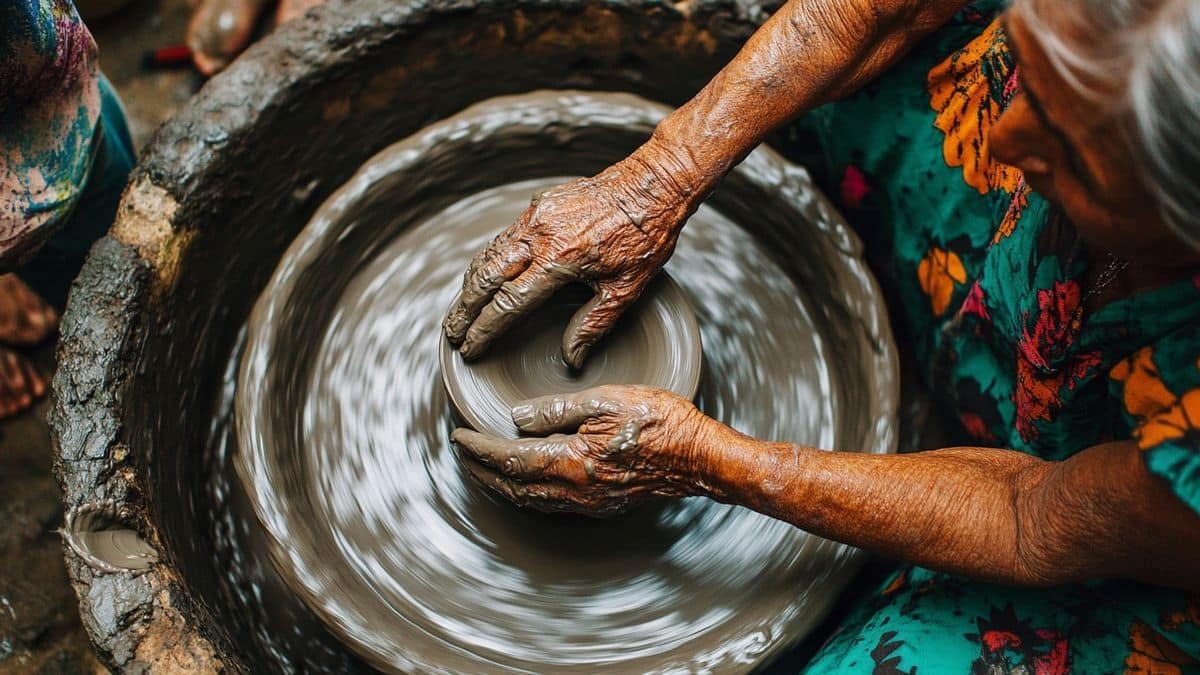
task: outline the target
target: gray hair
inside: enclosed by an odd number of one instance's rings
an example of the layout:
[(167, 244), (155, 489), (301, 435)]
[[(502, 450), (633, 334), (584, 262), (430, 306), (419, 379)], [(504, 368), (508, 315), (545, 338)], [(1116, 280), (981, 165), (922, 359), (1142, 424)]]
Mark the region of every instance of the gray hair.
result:
[(1019, 16), (1061, 76), (1081, 93), (1110, 107), (1110, 112), (1121, 117), (1133, 154), (1132, 161), (1156, 198), (1163, 220), (1194, 247), (1200, 248), (1200, 3), (1196, 0), (1015, 0), (1010, 11)]

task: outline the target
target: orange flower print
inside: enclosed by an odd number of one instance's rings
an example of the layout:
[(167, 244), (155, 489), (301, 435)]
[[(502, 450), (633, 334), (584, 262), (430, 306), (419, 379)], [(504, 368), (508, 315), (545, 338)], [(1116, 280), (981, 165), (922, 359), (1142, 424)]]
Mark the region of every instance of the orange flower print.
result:
[(988, 149), (988, 135), (991, 127), (1000, 116), (1016, 87), (1015, 70), (999, 18), (977, 38), (930, 71), (927, 80), (931, 107), (937, 112), (935, 126), (946, 135), (943, 144), (943, 155), (948, 167), (962, 167), (965, 182), (982, 194), (998, 189), (1014, 193), (1022, 174), (1018, 169), (993, 160)]
[(997, 243), (1012, 234), (1024, 211), (1028, 204), (1029, 188), (1022, 177), (1018, 182), (1011, 202), (993, 238), (993, 243)]
[(956, 284), (964, 284), (966, 280), (966, 271), (959, 256), (955, 252), (933, 247), (920, 263), (917, 270), (919, 283), (923, 292), (930, 297), (932, 309), (935, 316), (942, 316), (948, 309)]
[(1181, 610), (1170, 613), (1163, 617), (1160, 623), (1161, 628), (1167, 631), (1175, 631), (1186, 625), (1200, 626), (1200, 593), (1192, 593), (1185, 596), (1186, 605)]
[(880, 595), (886, 597), (891, 595), (897, 592), (907, 584), (908, 576), (908, 571), (904, 570), (897, 574), (895, 578), (881, 591)]
[(1200, 429), (1200, 388), (1190, 390), (1178, 397), (1167, 389), (1153, 360), (1153, 349), (1147, 346), (1111, 368), (1110, 378), (1123, 384), (1122, 400), (1126, 410), (1138, 423), (1133, 434), (1142, 449), (1148, 449), (1166, 442), (1182, 438), (1190, 432)]
[(1139, 621), (1135, 621), (1131, 627), (1129, 639), (1130, 652), (1125, 659), (1125, 675), (1182, 675), (1183, 667), (1193, 665), (1197, 662), (1150, 627)]

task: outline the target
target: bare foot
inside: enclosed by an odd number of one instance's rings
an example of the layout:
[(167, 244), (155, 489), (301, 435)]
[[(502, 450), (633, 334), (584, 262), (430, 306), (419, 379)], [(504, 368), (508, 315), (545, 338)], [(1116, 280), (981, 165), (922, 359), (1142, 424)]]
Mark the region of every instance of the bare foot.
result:
[(0, 343), (17, 346), (34, 346), (46, 340), (55, 332), (58, 322), (58, 316), (54, 309), (45, 302), (14, 274), (0, 275)]
[(192, 15), (187, 31), (186, 41), (193, 54), (193, 61), (198, 70), (206, 76), (211, 76), (223, 69), (250, 43), (259, 17), (264, 12), (266, 0), (204, 0)]
[(33, 402), (45, 394), (46, 384), (42, 376), (38, 374), (29, 360), (13, 351), (0, 347), (0, 418), (7, 418), (31, 408)]

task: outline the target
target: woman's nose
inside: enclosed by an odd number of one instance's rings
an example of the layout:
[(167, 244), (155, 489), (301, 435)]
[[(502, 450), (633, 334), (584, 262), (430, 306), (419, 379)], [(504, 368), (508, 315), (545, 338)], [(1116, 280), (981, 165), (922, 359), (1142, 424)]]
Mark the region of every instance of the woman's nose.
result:
[(1017, 95), (1007, 109), (990, 129), (988, 141), (992, 157), (1002, 163), (1017, 167), (1027, 174), (1046, 174), (1050, 172), (1051, 161), (1048, 153), (1052, 147), (1042, 130), (1040, 122), (1024, 95)]

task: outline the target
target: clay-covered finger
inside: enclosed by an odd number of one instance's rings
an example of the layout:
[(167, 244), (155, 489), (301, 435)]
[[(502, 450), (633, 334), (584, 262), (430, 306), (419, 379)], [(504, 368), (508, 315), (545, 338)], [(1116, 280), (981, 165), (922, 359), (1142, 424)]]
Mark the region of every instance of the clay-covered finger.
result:
[(572, 453), (571, 443), (573, 437), (559, 435), (546, 438), (504, 439), (489, 436), (467, 429), (460, 428), (454, 431), (451, 438), (476, 460), (485, 465), (495, 468), (508, 477), (525, 481), (545, 479), (557, 460)]
[(551, 483), (525, 483), (513, 480), (482, 464), (468, 458), (463, 460), (463, 464), (474, 479), (484, 486), (498, 493), (519, 506), (529, 506), (545, 512), (587, 512), (574, 504), (569, 488)]
[(574, 369), (581, 369), (591, 349), (609, 332), (623, 313), (637, 298), (640, 293), (614, 289), (602, 285), (596, 295), (587, 302), (573, 315), (563, 335), (562, 354), (565, 362)]
[(525, 272), (529, 263), (523, 252), (511, 250), (500, 253), (489, 247), (474, 259), (465, 275), (462, 290), (443, 322), (445, 333), (453, 344), (461, 344), (466, 337), (469, 329), (476, 321), (480, 313), (504, 284)]
[(524, 495), (520, 493), (520, 488), (497, 472), (471, 459), (464, 459), (462, 463), (466, 467), (473, 478), (483, 485), (505, 496), (511, 501), (520, 504), (524, 501)]
[(521, 402), (512, 408), (512, 420), (521, 431), (532, 434), (543, 434), (573, 431), (589, 419), (616, 412), (619, 408), (619, 404), (604, 393), (603, 389), (594, 388), (568, 394), (544, 396)]
[(502, 335), (519, 319), (527, 315), (549, 299), (567, 280), (561, 276), (541, 269), (530, 269), (511, 281), (503, 283), (469, 328), (461, 346), (463, 358), (470, 359), (480, 356), (494, 340)]

